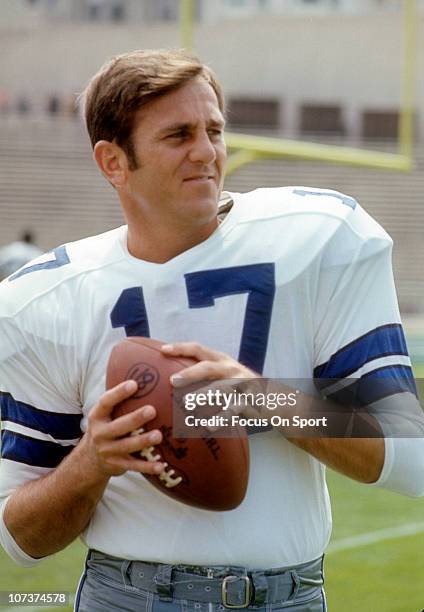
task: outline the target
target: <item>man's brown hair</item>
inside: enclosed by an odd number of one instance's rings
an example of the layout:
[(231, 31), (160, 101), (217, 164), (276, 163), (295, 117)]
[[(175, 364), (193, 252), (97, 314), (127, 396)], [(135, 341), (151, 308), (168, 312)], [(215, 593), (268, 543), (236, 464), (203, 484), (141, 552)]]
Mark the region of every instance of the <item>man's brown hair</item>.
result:
[(210, 68), (201, 63), (199, 59), (183, 50), (138, 50), (116, 56), (107, 62), (91, 80), (82, 95), (84, 102), (84, 111), (87, 129), (93, 147), (100, 140), (114, 141), (124, 150), (129, 160), (130, 169), (136, 169), (138, 165), (132, 140), (132, 135), (137, 112), (150, 101), (177, 89), (197, 77), (204, 78), (211, 86), (216, 94), (220, 110), (224, 113), (224, 99), (222, 89), (216, 77)]

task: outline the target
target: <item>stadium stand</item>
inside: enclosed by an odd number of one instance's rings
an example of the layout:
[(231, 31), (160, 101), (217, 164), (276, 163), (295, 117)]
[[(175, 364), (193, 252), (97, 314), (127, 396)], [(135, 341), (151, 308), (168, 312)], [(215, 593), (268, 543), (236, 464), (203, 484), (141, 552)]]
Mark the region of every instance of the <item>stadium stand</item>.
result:
[[(105, 231), (124, 222), (113, 190), (100, 175), (92, 159), (88, 140), (79, 121), (54, 119), (47, 121), (8, 117), (0, 121), (0, 246), (12, 241), (25, 228), (30, 228), (36, 233), (39, 246), (46, 250), (64, 242)], [(303, 185), (336, 189), (354, 196), (385, 228), (395, 240), (394, 265), (401, 308), (406, 313), (424, 313), (424, 202), (424, 149), (417, 151), (416, 168), (411, 174), (333, 165), (320, 162), (263, 159), (242, 168), (227, 178), (226, 189), (234, 191), (247, 191), (258, 186)]]

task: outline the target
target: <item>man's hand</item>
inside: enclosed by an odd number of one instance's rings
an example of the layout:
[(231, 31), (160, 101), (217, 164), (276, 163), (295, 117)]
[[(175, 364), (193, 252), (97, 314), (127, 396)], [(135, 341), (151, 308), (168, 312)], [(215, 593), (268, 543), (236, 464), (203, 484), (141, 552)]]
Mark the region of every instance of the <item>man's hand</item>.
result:
[[(209, 348), (194, 342), (182, 342), (162, 346), (161, 350), (166, 355), (190, 357), (196, 358), (199, 363), (182, 370), (171, 378), (171, 384), (177, 389), (181, 389), (189, 385), (195, 385), (198, 394), (204, 391), (217, 391), (230, 394), (236, 391), (240, 393), (251, 395), (260, 392), (265, 394), (267, 386), (267, 380), (255, 372), (224, 353)], [(257, 418), (261, 413), (261, 409), (250, 404), (238, 402), (227, 406), (223, 412), (217, 412), (216, 417), (227, 417), (231, 414)], [(199, 382), (208, 384), (204, 388), (196, 386)], [(210, 432), (220, 428), (211, 426)]]
[[(288, 441), (310, 454), (328, 466), (360, 482), (373, 482), (377, 480), (383, 467), (385, 451), (384, 440), (380, 438), (310, 438), (294, 437), (290, 430), (284, 427), (278, 428)], [(227, 355), (192, 342), (184, 342), (170, 345), (164, 345), (161, 350), (165, 355), (193, 357), (199, 360), (198, 364), (184, 369), (171, 379), (171, 383), (177, 388), (193, 383), (204, 381), (216, 381), (224, 379), (256, 379), (258, 384), (263, 386), (263, 391), (288, 391), (279, 381), (269, 381), (272, 385), (267, 385), (267, 380)], [(316, 413), (317, 408), (322, 400), (299, 395), (296, 407), (290, 409), (308, 416), (311, 409)], [(248, 416), (251, 411), (257, 411), (250, 406), (233, 406), (229, 409), (234, 413), (242, 413)], [(289, 415), (288, 409), (282, 409), (282, 416)], [(323, 404), (322, 408), (325, 413), (329, 406)], [(225, 388), (219, 385), (220, 390)]]
[(199, 363), (184, 369), (170, 379), (174, 387), (182, 387), (193, 383), (226, 379), (245, 379), (260, 378), (259, 375), (226, 354), (209, 348), (195, 342), (178, 342), (180, 343), (168, 344), (163, 345), (161, 349), (165, 355), (170, 356), (191, 357), (197, 359)]
[(45, 476), (19, 487), (9, 498), (4, 513), (4, 521), (10, 533), (21, 548), (32, 557), (39, 558), (61, 550), (78, 536), (88, 524), (111, 476), (120, 475), (130, 470), (142, 473), (157, 474), (164, 470), (165, 464), (141, 460), (131, 454), (160, 442), (162, 437), (158, 430), (133, 435), (157, 414), (152, 406), (143, 406), (131, 413), (112, 420), (112, 413), (115, 406), (135, 393), (137, 386), (136, 381), (126, 381), (105, 392), (90, 412), (87, 431), (80, 442), (59, 465)]
[(88, 463), (102, 476), (108, 477), (120, 475), (129, 470), (149, 474), (160, 474), (165, 467), (163, 463), (147, 461), (133, 456), (132, 454), (162, 442), (162, 433), (157, 429), (143, 434), (144, 425), (156, 416), (155, 408), (147, 404), (130, 413), (112, 420), (112, 413), (115, 406), (135, 393), (137, 386), (136, 381), (125, 381), (104, 393), (89, 414), (87, 432), (81, 442), (86, 448)]

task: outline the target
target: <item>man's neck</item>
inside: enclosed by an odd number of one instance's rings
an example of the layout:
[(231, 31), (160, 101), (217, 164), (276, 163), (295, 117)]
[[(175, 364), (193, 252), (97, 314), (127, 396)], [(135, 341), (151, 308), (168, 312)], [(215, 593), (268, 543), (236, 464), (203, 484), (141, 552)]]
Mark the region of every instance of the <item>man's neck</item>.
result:
[(127, 245), (129, 253), (136, 258), (158, 264), (165, 263), (206, 240), (210, 237), (219, 225), (219, 221), (216, 216), (211, 222), (204, 226), (188, 228), (167, 228), (162, 225), (154, 227), (147, 228), (135, 223), (128, 223), (128, 232)]

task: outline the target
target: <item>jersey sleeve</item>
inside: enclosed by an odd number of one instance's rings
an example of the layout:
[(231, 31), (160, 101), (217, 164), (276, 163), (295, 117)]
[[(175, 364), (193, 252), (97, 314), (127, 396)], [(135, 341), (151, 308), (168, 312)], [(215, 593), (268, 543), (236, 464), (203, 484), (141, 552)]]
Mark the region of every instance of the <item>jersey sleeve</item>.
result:
[[(322, 256), (315, 311), (315, 354), (314, 375), (315, 379), (354, 379), (376, 376), (384, 370), (392, 379), (395, 391), (409, 391), (415, 394), (416, 390), (405, 338), (401, 323), (391, 264), (392, 242), (384, 230), (361, 209), (358, 205), (347, 222), (343, 223), (333, 237)], [(399, 384), (395, 384), (397, 377)]]
[[(1, 427), (0, 504), (3, 511), (7, 499), (19, 486), (48, 474), (70, 453), (81, 437), (80, 422), (82, 415), (76, 384), (77, 366), (75, 351), (72, 341), (71, 323), (60, 318), (60, 300), (49, 293), (20, 306), (18, 296), (5, 280), (0, 287), (0, 336), (2, 340), (0, 347), (0, 393)], [(17, 558), (15, 548), (2, 520), (0, 532), (1, 543), (15, 560), (24, 564), (29, 559)], [(29, 277), (22, 277), (21, 282), (29, 283)]]
[[(416, 462), (420, 452), (424, 457), (424, 434), (423, 415), (419, 402), (410, 359), (400, 317), (391, 264), (392, 241), (385, 231), (357, 205), (351, 215), (335, 234), (322, 256), (320, 277), (317, 284), (314, 380), (321, 392), (341, 405), (352, 407), (368, 407), (378, 420), (385, 436), (385, 465), (377, 485), (396, 491), (412, 495), (424, 493), (424, 463), (422, 459)], [(413, 453), (409, 459), (415, 463), (410, 465), (405, 453)], [(404, 444), (401, 438), (410, 438), (411, 444)]]

